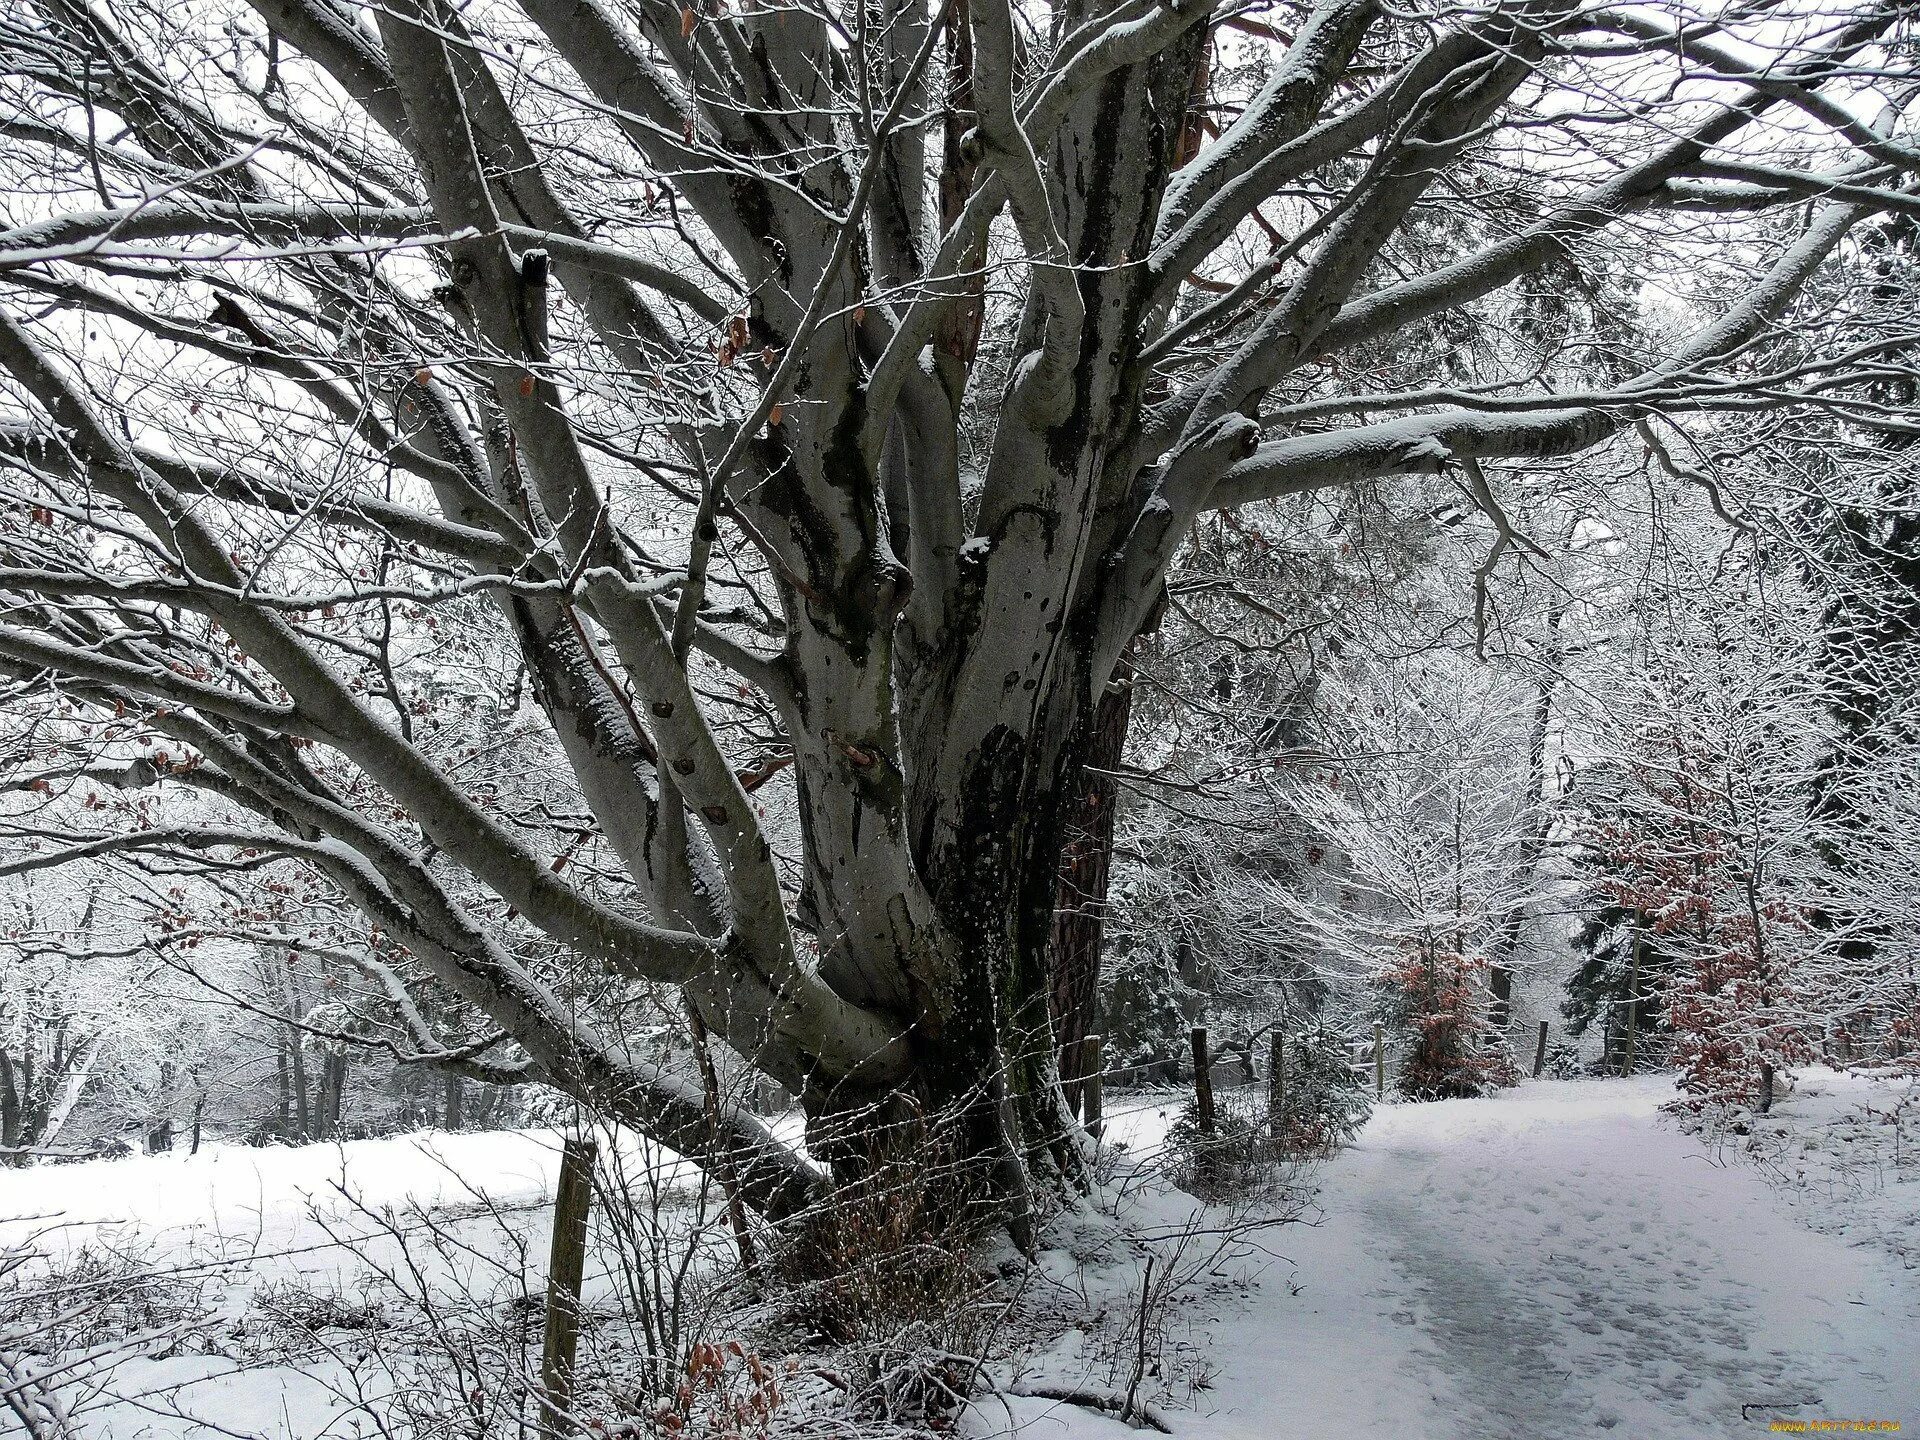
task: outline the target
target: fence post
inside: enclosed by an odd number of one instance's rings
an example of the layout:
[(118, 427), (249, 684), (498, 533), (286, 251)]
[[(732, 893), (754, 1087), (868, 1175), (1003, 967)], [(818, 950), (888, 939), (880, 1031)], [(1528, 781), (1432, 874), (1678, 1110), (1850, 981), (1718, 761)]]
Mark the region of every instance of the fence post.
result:
[(1191, 1032), (1191, 1041), (1195, 1070), (1196, 1112), (1199, 1129), (1202, 1136), (1210, 1138), (1215, 1134), (1215, 1108), (1211, 1079), (1207, 1029), (1202, 1026), (1193, 1026)]
[(548, 1278), (542, 1364), (543, 1408), (541, 1434), (549, 1440), (556, 1440), (573, 1430), (569, 1420), (580, 1319), (580, 1299), (587, 1242), (593, 1166), (598, 1149), (592, 1140), (571, 1138), (564, 1143), (557, 1186)]
[(1384, 1024), (1377, 1020), (1374, 1024), (1374, 1071), (1377, 1100), (1384, 1100)]
[(1090, 1071), (1082, 1081), (1082, 1107), (1085, 1127), (1089, 1134), (1098, 1140), (1103, 1133), (1103, 1036), (1097, 1033), (1087, 1037), (1084, 1043), (1087, 1048)]
[(1277, 1026), (1271, 1034), (1270, 1049), (1269, 1108), (1271, 1136), (1277, 1141), (1283, 1138), (1285, 1131), (1285, 1057), (1284, 1034)]
[(1532, 1070), (1532, 1078), (1536, 1079), (1540, 1078), (1543, 1070), (1548, 1034), (1548, 1021), (1543, 1019), (1538, 1022), (1538, 1031), (1535, 1054)]

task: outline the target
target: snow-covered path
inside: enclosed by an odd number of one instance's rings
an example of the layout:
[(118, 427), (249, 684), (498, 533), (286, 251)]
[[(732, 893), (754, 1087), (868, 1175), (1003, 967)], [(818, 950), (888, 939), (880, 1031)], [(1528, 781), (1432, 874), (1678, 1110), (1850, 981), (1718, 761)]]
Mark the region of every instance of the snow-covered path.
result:
[(1292, 1260), (1211, 1329), (1218, 1378), (1199, 1415), (1180, 1418), (1179, 1433), (1222, 1440), (1331, 1435), (1520, 1440), (1591, 1434), (1659, 1440), (1767, 1434), (1773, 1420), (1900, 1421), (1909, 1434), (1920, 1425), (1920, 1277), (1882, 1250), (1811, 1230), (1785, 1194), (1744, 1163), (1722, 1164), (1657, 1114), (1671, 1080), (1530, 1085), (1490, 1100), (1384, 1108), (1324, 1175), (1321, 1225), (1288, 1229), (1275, 1243)]

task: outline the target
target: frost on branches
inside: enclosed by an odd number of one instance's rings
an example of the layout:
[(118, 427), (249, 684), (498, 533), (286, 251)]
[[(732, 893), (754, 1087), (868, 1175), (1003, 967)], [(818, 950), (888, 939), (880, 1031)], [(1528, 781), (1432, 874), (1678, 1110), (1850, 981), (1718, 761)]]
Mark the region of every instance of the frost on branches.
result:
[(1513, 782), (1526, 773), (1531, 696), (1507, 676), (1456, 657), (1435, 656), (1421, 673), (1386, 669), (1330, 675), (1323, 683), (1332, 724), (1325, 735), (1332, 766), (1298, 768), (1286, 787), (1287, 802), (1305, 829), (1313, 881), (1286, 904), (1322, 952), (1321, 965), (1362, 976), (1399, 1063), (1395, 1083), (1403, 1093), (1424, 1099), (1473, 1095), (1514, 1079), (1494, 977), (1495, 952), (1510, 945), (1535, 897), (1529, 800)]
[(1811, 921), (1812, 839), (1797, 771), (1811, 752), (1812, 732), (1790, 723), (1795, 710), (1780, 672), (1733, 684), (1736, 656), (1723, 667), (1705, 664), (1694, 674), (1653, 679), (1644, 699), (1660, 701), (1633, 740), (1634, 752), (1617, 771), (1618, 789), (1582, 826), (1592, 896), (1604, 913), (1621, 915), (1630, 975), (1617, 1002), (1626, 1013), (1618, 1023), (1632, 1035), (1645, 1023), (1635, 1012), (1657, 1005), (1671, 1038), (1667, 1061), (1679, 1071), (1682, 1110), (1699, 1111), (1750, 1104), (1765, 1112), (1778, 1074), (1817, 1055), (1825, 998), (1819, 992), (1818, 939)]
[(1797, 966), (1810, 930), (1805, 907), (1778, 892), (1755, 835), (1743, 836), (1734, 785), (1726, 767), (1681, 744), (1672, 751), (1670, 769), (1635, 766), (1646, 803), (1632, 819), (1597, 823), (1589, 840), (1607, 868), (1601, 891), (1612, 904), (1638, 917), (1638, 928), (1669, 960), (1662, 1001), (1672, 1038), (1671, 1061), (1680, 1072), (1686, 1109), (1753, 1102), (1767, 1110), (1777, 1070), (1812, 1058), (1804, 1009), (1795, 987)]

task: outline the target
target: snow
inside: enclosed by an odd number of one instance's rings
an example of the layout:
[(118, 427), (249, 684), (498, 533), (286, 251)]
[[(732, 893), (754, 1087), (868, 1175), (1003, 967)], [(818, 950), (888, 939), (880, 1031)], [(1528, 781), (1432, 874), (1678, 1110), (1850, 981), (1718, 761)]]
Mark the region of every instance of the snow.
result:
[[(1163, 1188), (1122, 1186), (1119, 1221), (1192, 1280), (1155, 1318), (1160, 1365), (1141, 1390), (1177, 1435), (1203, 1440), (1330, 1434), (1417, 1440), (1528, 1440), (1582, 1434), (1679, 1440), (1764, 1434), (1772, 1421), (1920, 1421), (1919, 1169), (1911, 1129), (1919, 1103), (1902, 1083), (1812, 1069), (1750, 1134), (1692, 1135), (1660, 1107), (1673, 1096), (1670, 1078), (1530, 1083), (1487, 1100), (1381, 1106), (1356, 1142), (1317, 1171), (1318, 1198), (1302, 1219), (1216, 1252), (1175, 1237), (1200, 1212)], [(42, 1249), (107, 1237), (176, 1259), (225, 1253), (244, 1261), (248, 1286), (291, 1275), (350, 1283), (376, 1212), (426, 1206), (457, 1217), (484, 1191), (538, 1238), (558, 1145), (552, 1132), (425, 1136), (288, 1149), (207, 1148), (197, 1157), (174, 1155), (0, 1171), (0, 1242), (61, 1221)], [(1089, 1212), (1065, 1227), (1042, 1278), (1107, 1313), (997, 1375), (1001, 1389), (970, 1413), (967, 1432), (1045, 1440), (1112, 1440), (1137, 1432), (1089, 1408), (1019, 1390), (1124, 1391), (1141, 1254), (1118, 1244), (1115, 1221)], [(113, 1440), (235, 1433), (283, 1438), (351, 1432), (343, 1377), (185, 1353), (130, 1363), (148, 1405), (94, 1409), (83, 1434)], [(1179, 1098), (1115, 1096), (1109, 1134), (1134, 1160), (1157, 1147)], [(246, 1294), (214, 1290), (224, 1314), (244, 1313)], [(209, 1421), (204, 1427), (163, 1413), (176, 1403)]]
[[(1401, 1420), (1423, 1435), (1550, 1435), (1580, 1428), (1635, 1436), (1752, 1434), (1754, 1416), (1899, 1418), (1920, 1394), (1920, 1351), (1910, 1343), (1920, 1290), (1898, 1266), (1803, 1227), (1763, 1178), (1743, 1166), (1714, 1164), (1698, 1143), (1656, 1117), (1671, 1084), (1658, 1077), (1638, 1082), (1542, 1084), (1487, 1101), (1386, 1109), (1331, 1178), (1324, 1204), (1340, 1218), (1339, 1258), (1355, 1266), (1330, 1293), (1331, 1260), (1308, 1240), (1297, 1257), (1306, 1300), (1342, 1299), (1339, 1311), (1374, 1337), (1345, 1367), (1355, 1381), (1368, 1373), (1392, 1378), (1369, 1398), (1380, 1421)], [(1284, 1332), (1298, 1332), (1301, 1312), (1280, 1310)], [(1323, 1400), (1352, 1412), (1338, 1391)]]
[[(1274, 1231), (1267, 1243), (1282, 1254), (1250, 1284), (1219, 1286), (1201, 1342), (1213, 1377), (1182, 1412), (1162, 1406), (1177, 1435), (1202, 1440), (1334, 1434), (1441, 1440), (1531, 1440), (1579, 1434), (1674, 1440), (1762, 1435), (1773, 1420), (1920, 1421), (1920, 1274), (1898, 1252), (1920, 1207), (1911, 1138), (1884, 1141), (1887, 1156), (1904, 1144), (1905, 1174), (1866, 1162), (1877, 1182), (1854, 1176), (1844, 1204), (1832, 1203), (1834, 1167), (1863, 1168), (1861, 1143), (1850, 1132), (1864, 1103), (1887, 1109), (1903, 1091), (1885, 1084), (1814, 1070), (1759, 1129), (1766, 1153), (1789, 1153), (1804, 1173), (1790, 1189), (1777, 1166), (1755, 1165), (1741, 1136), (1716, 1143), (1691, 1136), (1659, 1108), (1674, 1095), (1670, 1078), (1532, 1083), (1490, 1099), (1381, 1107), (1356, 1142), (1322, 1171), (1317, 1222)], [(1045, 1440), (1093, 1440), (1123, 1433), (1114, 1419), (1055, 1402), (1010, 1399), (1013, 1415)], [(1089, 1367), (1050, 1374), (1055, 1384), (1103, 1387), (1110, 1377)], [(1006, 1433), (1005, 1413), (991, 1405), (976, 1416), (976, 1434)]]
[(1786, 1102), (1776, 1105), (1775, 1114), (1756, 1124), (1749, 1138), (1728, 1137), (1724, 1145), (1769, 1173), (1805, 1224), (1861, 1244), (1871, 1244), (1895, 1254), (1910, 1271), (1920, 1268), (1920, 1090), (1887, 1083), (1866, 1074), (1815, 1070), (1801, 1077)]
[[(470, 1281), (519, 1234), (542, 1256), (548, 1198), (558, 1169), (559, 1137), (549, 1130), (411, 1136), (295, 1147), (204, 1146), (198, 1154), (172, 1153), (0, 1171), (0, 1246), (23, 1243), (55, 1265), (116, 1256), (133, 1273), (160, 1276), (176, 1286), (219, 1336), (259, 1327), (258, 1294), (286, 1283), (316, 1294), (354, 1296), (371, 1270), (392, 1265), (403, 1243), (394, 1233), (421, 1235), (429, 1213), (444, 1232), (469, 1237), (474, 1250), (464, 1277), (443, 1269), (432, 1282)], [(101, 1440), (163, 1440), (236, 1435), (305, 1440), (324, 1433), (357, 1434), (351, 1418), (335, 1431), (333, 1421), (356, 1410), (355, 1389), (367, 1382), (329, 1360), (293, 1366), (163, 1345), (156, 1357), (124, 1359), (79, 1388), (80, 1435)], [(37, 1262), (19, 1273), (30, 1285), (39, 1272)]]
[(134, 1245), (162, 1258), (196, 1258), (242, 1246), (259, 1259), (295, 1247), (331, 1244), (328, 1229), (380, 1210), (434, 1209), (474, 1201), (480, 1192), (501, 1203), (534, 1203), (550, 1193), (558, 1166), (559, 1140), (550, 1130), (422, 1135), (294, 1147), (204, 1146), (197, 1155), (176, 1152), (0, 1171), (0, 1243), (44, 1231), (35, 1247), (43, 1252), (71, 1251), (85, 1245)]

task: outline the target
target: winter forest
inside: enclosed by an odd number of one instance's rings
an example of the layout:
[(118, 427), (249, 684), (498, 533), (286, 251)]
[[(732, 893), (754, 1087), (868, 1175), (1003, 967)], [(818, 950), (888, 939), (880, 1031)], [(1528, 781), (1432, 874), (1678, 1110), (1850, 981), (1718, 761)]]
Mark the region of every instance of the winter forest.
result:
[(3, 0), (0, 15), (0, 1433), (32, 1440), (903, 1440), (910, 1436), (1663, 1440), (1920, 1427), (1920, 13), (1902, 0)]

